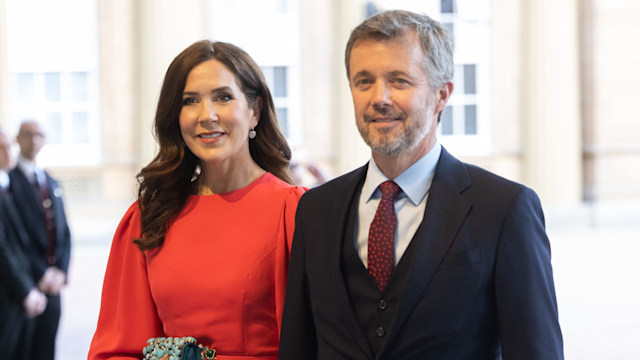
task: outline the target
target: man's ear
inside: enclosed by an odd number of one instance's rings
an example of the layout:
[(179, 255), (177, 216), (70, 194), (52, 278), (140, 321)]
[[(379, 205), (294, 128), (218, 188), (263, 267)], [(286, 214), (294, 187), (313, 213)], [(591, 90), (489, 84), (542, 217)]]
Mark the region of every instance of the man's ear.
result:
[(446, 106), (451, 95), (453, 90), (453, 83), (451, 80), (447, 80), (447, 81), (443, 83), (437, 91), (436, 96), (436, 101), (434, 111), (435, 114), (439, 114)]

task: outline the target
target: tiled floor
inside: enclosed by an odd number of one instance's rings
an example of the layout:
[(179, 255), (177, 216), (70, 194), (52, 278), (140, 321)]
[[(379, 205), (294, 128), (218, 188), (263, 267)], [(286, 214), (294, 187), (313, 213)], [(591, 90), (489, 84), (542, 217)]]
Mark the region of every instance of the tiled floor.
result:
[[(552, 255), (561, 322), (565, 344), (565, 356), (567, 360), (640, 360), (640, 221), (632, 226), (604, 226), (595, 228), (582, 226), (550, 226), (549, 235), (552, 245)], [(117, 220), (103, 226), (101, 231), (108, 233), (88, 241), (80, 242), (74, 249), (69, 285), (64, 294), (64, 307), (58, 342), (57, 360), (68, 360), (85, 359), (98, 314), (103, 275), (109, 249), (110, 238)]]

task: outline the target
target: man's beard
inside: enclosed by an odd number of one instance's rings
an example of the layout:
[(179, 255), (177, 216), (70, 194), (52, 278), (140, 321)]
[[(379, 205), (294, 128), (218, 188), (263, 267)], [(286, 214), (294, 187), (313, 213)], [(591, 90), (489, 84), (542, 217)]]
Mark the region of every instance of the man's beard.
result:
[[(384, 116), (402, 121), (402, 128), (399, 133), (393, 129), (387, 131), (371, 130), (370, 126), (372, 116), (364, 114), (364, 123), (358, 122), (358, 129), (366, 144), (371, 148), (374, 153), (378, 153), (393, 157), (397, 157), (409, 150), (414, 148), (420, 141), (424, 139), (430, 129), (433, 118), (426, 120), (427, 114), (419, 114), (425, 121), (417, 121), (413, 118), (411, 123), (407, 123), (407, 117), (403, 114), (387, 111)], [(375, 131), (375, 135), (370, 134)]]

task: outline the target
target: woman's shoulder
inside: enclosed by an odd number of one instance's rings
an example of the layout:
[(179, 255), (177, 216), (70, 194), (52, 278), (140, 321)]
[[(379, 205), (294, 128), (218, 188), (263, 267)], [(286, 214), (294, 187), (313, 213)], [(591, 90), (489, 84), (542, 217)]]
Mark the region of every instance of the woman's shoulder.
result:
[(130, 222), (133, 220), (139, 220), (141, 214), (140, 207), (138, 201), (134, 201), (132, 204), (131, 203), (123, 216), (120, 223), (125, 222)]
[(265, 185), (270, 192), (274, 194), (278, 194), (279, 196), (283, 196), (288, 199), (294, 199), (297, 201), (309, 188), (290, 184), (270, 173), (267, 173), (264, 175), (265, 179)]
[(131, 237), (135, 238), (139, 237), (140, 231), (140, 219), (141, 213), (139, 205), (137, 201), (134, 201), (128, 208), (125, 213), (122, 217), (119, 223), (115, 234), (114, 239), (131, 238)]

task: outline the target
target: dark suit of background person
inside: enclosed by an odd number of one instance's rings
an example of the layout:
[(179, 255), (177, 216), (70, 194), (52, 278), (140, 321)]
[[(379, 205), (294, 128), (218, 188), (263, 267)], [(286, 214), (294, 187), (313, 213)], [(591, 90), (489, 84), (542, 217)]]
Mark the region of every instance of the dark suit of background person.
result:
[[(46, 183), (44, 192), (49, 201), (43, 199), (39, 185), (33, 183), (34, 173), (30, 176), (25, 173), (26, 163), (30, 162), (32, 167), (36, 156), (44, 142), (44, 136), (38, 124), (32, 121), (22, 123), (17, 139), (21, 149), (18, 165), (9, 174), (11, 183), (10, 190), (14, 198), (15, 203), (28, 234), (31, 244), (31, 257), (32, 265), (31, 274), (41, 290), (47, 294), (48, 302), (45, 312), (33, 320), (33, 332), (25, 331), (21, 337), (21, 342), (31, 345), (31, 356), (53, 359), (55, 354), (55, 340), (61, 313), (60, 286), (53, 290), (49, 289), (47, 283), (50, 274), (57, 279), (53, 281), (58, 284), (65, 283), (70, 260), (71, 239), (64, 209), (60, 184), (40, 168), (40, 185), (45, 178)], [(45, 216), (45, 206), (52, 216), (48, 222)], [(54, 226), (50, 239), (47, 228)]]
[(0, 188), (0, 315), (0, 348), (6, 358), (11, 359), (18, 345), (18, 338), (27, 321), (23, 302), (36, 285), (30, 274), (30, 261), (25, 252), (29, 245), (29, 240), (22, 226), (21, 221), (9, 194)]
[(3, 359), (14, 359), (20, 333), (26, 323), (27, 317), (33, 317), (43, 312), (46, 306), (46, 297), (36, 289), (36, 285), (30, 274), (30, 260), (26, 254), (29, 248), (29, 240), (16, 209), (11, 196), (8, 192), (9, 180), (6, 170), (10, 165), (10, 143), (5, 133), (0, 128), (0, 347)]
[[(549, 360), (562, 358), (562, 336), (559, 327), (548, 240), (545, 232), (543, 215), (538, 198), (532, 190), (460, 161), (448, 153), (435, 139), (436, 119), (446, 104), (453, 87), (450, 73), (430, 91), (424, 87), (426, 72), (420, 62), (425, 53), (413, 27), (388, 40), (361, 36), (347, 52), (348, 73), (359, 130), (372, 150), (372, 163), (307, 192), (298, 205), (283, 320), (279, 358), (284, 360), (313, 359), (391, 359), (396, 360), (501, 359), (528, 359)], [(429, 171), (423, 178), (427, 186), (433, 171), (423, 217), (403, 254), (397, 263), (385, 288), (379, 291), (356, 249), (360, 194), (366, 179), (379, 168), (385, 178), (401, 180), (404, 171), (411, 171), (414, 164)], [(434, 46), (442, 45), (441, 26), (425, 16), (402, 12), (388, 12), (366, 21), (367, 26), (376, 26), (392, 17), (400, 23), (426, 23)], [(421, 122), (429, 128), (423, 139), (400, 144), (401, 154), (386, 150), (380, 144), (393, 144), (392, 137), (412, 125), (412, 133), (421, 133), (414, 127)], [(417, 152), (419, 159), (406, 159)], [(420, 158), (434, 165), (425, 167)], [(453, 64), (450, 50), (447, 61)], [(373, 115), (366, 122), (364, 114)]]

